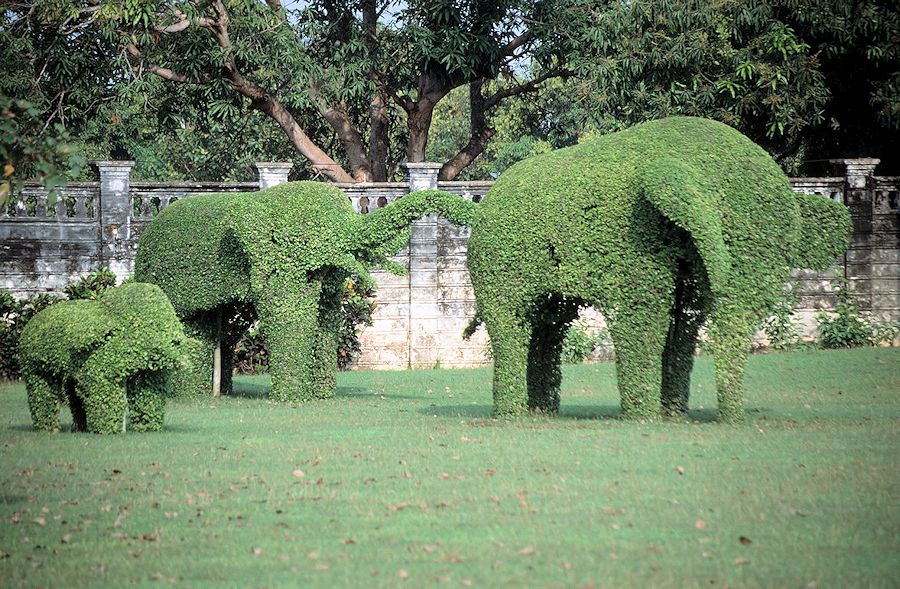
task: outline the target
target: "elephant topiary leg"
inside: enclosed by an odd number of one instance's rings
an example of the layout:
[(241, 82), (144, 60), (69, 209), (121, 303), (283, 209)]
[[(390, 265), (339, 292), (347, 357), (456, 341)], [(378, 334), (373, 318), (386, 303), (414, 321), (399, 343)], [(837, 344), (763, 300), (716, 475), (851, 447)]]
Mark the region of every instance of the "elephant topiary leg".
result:
[(338, 338), (343, 321), (343, 316), (341, 312), (341, 298), (344, 279), (333, 277), (323, 281), (323, 290), (319, 303), (319, 309), (318, 328), (314, 343), (314, 361), (312, 365), (313, 374), (312, 378), (315, 385), (313, 396), (320, 398), (329, 398), (335, 394)]
[[(528, 385), (528, 408), (533, 411), (554, 413), (558, 411), (560, 402), (560, 388), (562, 379), (561, 366), (561, 353), (568, 326), (578, 315), (578, 304), (573, 300), (566, 301), (557, 296), (550, 296), (547, 301), (547, 307), (538, 312), (538, 317), (532, 322), (532, 331), (528, 355), (527, 381)], [(546, 317), (541, 321), (540, 316)]]
[(156, 371), (154, 372), (142, 372), (134, 376), (128, 383), (127, 395), (129, 411), (129, 428), (136, 431), (160, 431), (163, 425), (165, 397), (169, 394), (170, 382), (169, 371)]
[(61, 404), (54, 386), (44, 378), (33, 374), (25, 374), (25, 380), (28, 403), (33, 425), (37, 429), (50, 432), (59, 430), (59, 417)]
[(527, 379), (529, 346), (531, 339), (531, 327), (527, 322), (509, 314), (493, 316), (485, 313), (484, 322), (490, 338), (494, 361), (493, 390), (493, 414), (498, 417), (521, 415), (527, 413), (529, 396)]
[(184, 344), (185, 356), (184, 364), (176, 369), (172, 377), (172, 396), (179, 398), (192, 398), (209, 396), (212, 384), (213, 358), (213, 351), (216, 345), (215, 337), (213, 333), (214, 325), (203, 317), (199, 316), (182, 322), (188, 337)]
[(706, 318), (704, 292), (696, 280), (684, 274), (676, 287), (675, 304), (672, 310), (668, 333), (662, 359), (662, 381), (661, 398), (663, 413), (669, 416), (685, 416), (688, 410), (691, 373), (693, 366), (698, 332)]
[(76, 378), (76, 394), (83, 402), (85, 411), (87, 431), (94, 433), (120, 433), (125, 431), (125, 421), (128, 405), (125, 388), (125, 382), (111, 368), (119, 365), (118, 351), (107, 349), (97, 350), (85, 363)]
[[(274, 276), (265, 278), (269, 288), (257, 302), (263, 333), (269, 348), (269, 364), (272, 382), (271, 398), (278, 401), (309, 401), (328, 394), (321, 391), (322, 383), (317, 380), (319, 357), (316, 350), (320, 335), (318, 302), (321, 290), (321, 282), (308, 280), (304, 277)], [(305, 284), (297, 284), (296, 280), (304, 280)]]
[(709, 337), (714, 360), (719, 420), (730, 423), (741, 423), (744, 419), (743, 396), (743, 377), (753, 331), (752, 322), (738, 312), (726, 309), (716, 309), (711, 318)]
[(528, 401), (528, 409), (538, 412), (554, 413), (558, 412), (560, 401), (560, 388), (562, 379), (561, 366), (561, 358), (562, 345), (566, 332), (565, 326), (558, 323), (538, 323), (533, 328), (528, 354), (527, 369)]
[(73, 431), (78, 432), (87, 432), (87, 428), (86, 413), (83, 401), (77, 394), (76, 389), (76, 381), (69, 379), (64, 386), (73, 420)]
[(660, 301), (645, 301), (636, 307), (629, 307), (632, 311), (627, 313), (623, 312), (614, 321), (610, 321), (610, 330), (615, 347), (617, 382), (621, 398), (622, 416), (628, 419), (653, 419), (659, 417), (661, 411), (662, 359), (668, 327), (668, 305), (659, 306)]

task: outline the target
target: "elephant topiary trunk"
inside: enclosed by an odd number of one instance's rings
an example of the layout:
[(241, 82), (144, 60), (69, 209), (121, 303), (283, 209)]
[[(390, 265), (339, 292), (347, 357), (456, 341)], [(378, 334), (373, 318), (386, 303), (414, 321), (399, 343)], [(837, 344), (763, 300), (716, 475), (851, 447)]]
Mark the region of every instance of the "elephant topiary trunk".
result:
[(647, 123), (579, 145), (527, 159), (506, 171), (490, 190), (474, 217), (467, 261), (477, 300), (477, 313), (488, 329), (495, 365), (493, 386), (495, 415), (513, 415), (531, 411), (556, 411), (559, 404), (559, 352), (562, 335), (580, 307), (593, 305), (606, 315), (615, 347), (617, 376), (624, 416), (639, 419), (686, 413), (697, 332), (705, 323), (714, 357), (720, 420), (731, 422), (743, 419), (742, 377), (752, 335), (774, 306), (794, 267), (824, 270), (846, 250), (851, 229), (849, 214), (843, 204), (793, 192), (786, 176), (766, 152), (737, 131), (719, 123), (698, 118), (676, 117)]
[(208, 394), (215, 375), (220, 375), (222, 392), (229, 390), (233, 347), (252, 322), (259, 318), (262, 333), (269, 346), (273, 400), (302, 401), (332, 396), (335, 391), (335, 361), (341, 319), (340, 300), (346, 279), (352, 275), (371, 285), (368, 267), (383, 266), (397, 270), (388, 259), (406, 245), (411, 221), (434, 212), (461, 223), (469, 222), (473, 205), (460, 198), (437, 190), (412, 193), (367, 215), (358, 215), (338, 187), (316, 182), (293, 182), (254, 193), (200, 195), (171, 204), (154, 219), (141, 236), (136, 261), (136, 278), (159, 285), (168, 295), (194, 341), (192, 369), (177, 376), (176, 385), (182, 394)]

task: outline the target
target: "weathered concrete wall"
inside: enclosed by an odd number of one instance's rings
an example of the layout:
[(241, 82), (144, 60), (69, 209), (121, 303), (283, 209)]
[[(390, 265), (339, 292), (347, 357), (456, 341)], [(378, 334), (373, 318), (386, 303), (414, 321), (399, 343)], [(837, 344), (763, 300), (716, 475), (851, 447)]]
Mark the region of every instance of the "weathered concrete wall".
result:
[[(290, 164), (257, 163), (258, 183), (139, 183), (130, 181), (131, 162), (95, 162), (98, 182), (69, 184), (53, 207), (48, 207), (46, 191), (29, 185), (20, 199), (0, 214), (0, 287), (20, 297), (61, 290), (66, 284), (100, 266), (109, 266), (120, 278), (131, 274), (138, 237), (156, 213), (175, 200), (202, 193), (253, 191), (287, 181)], [(464, 263), (469, 230), (452, 226), (445, 220), (432, 216), (414, 223), (408, 245), (394, 260), (407, 271), (402, 277), (376, 270), (378, 304), (374, 323), (362, 332), (363, 354), (359, 361), (360, 367), (381, 368), (472, 366), (487, 363), (486, 338), (482, 327), (469, 342), (460, 336), (474, 313), (474, 295)], [(876, 160), (848, 160), (838, 162), (844, 175), (824, 178), (793, 178), (794, 189), (846, 203), (854, 221), (853, 242), (844, 259), (828, 273), (795, 272), (800, 303), (800, 318), (811, 333), (817, 311), (833, 307), (830, 279), (835, 275), (848, 277), (860, 306), (882, 320), (900, 321), (899, 178), (874, 177)], [(406, 182), (338, 185), (361, 215), (384, 206), (414, 189), (440, 188), (480, 203), (491, 182), (438, 182), (435, 164), (416, 164), (409, 167)], [(587, 325), (602, 325), (602, 316), (587, 311), (584, 318)]]

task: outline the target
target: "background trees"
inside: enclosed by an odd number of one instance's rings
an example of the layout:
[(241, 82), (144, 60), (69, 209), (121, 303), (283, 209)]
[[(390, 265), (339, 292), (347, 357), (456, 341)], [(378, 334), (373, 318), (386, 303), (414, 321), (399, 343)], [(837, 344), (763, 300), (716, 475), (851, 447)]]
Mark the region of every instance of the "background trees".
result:
[(297, 176), (346, 181), (386, 180), (395, 174), (399, 163), (440, 157), (442, 178), (495, 175), (518, 157), (667, 114), (694, 114), (726, 121), (764, 145), (790, 171), (797, 171), (802, 161), (871, 154), (883, 158), (882, 173), (900, 167), (895, 157), (900, 116), (897, 10), (886, 0), (630, 0), (315, 0), (283, 3), (278, 0), (11, 0), (0, 18), (0, 58), (10, 73), (0, 80), (0, 93), (11, 99), (26, 99), (34, 106), (42, 133), (56, 132), (56, 124), (78, 139), (89, 157), (129, 157), (138, 160), (137, 175), (144, 177), (246, 178), (252, 159), (297, 159)]

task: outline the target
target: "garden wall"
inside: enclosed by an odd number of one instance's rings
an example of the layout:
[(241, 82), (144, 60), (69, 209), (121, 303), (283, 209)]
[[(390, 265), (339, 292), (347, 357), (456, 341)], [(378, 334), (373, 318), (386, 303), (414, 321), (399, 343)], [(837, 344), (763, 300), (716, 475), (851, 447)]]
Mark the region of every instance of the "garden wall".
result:
[[(94, 162), (97, 181), (68, 184), (53, 206), (48, 206), (46, 190), (28, 184), (19, 198), (0, 214), (0, 287), (18, 296), (33, 296), (41, 292), (60, 291), (69, 282), (101, 266), (107, 266), (121, 278), (132, 272), (138, 236), (157, 212), (175, 200), (197, 194), (253, 191), (286, 181), (292, 164), (257, 163), (258, 181), (251, 183), (143, 183), (130, 181), (131, 162)], [(462, 341), (461, 334), (474, 312), (474, 299), (464, 262), (469, 230), (455, 227), (433, 215), (413, 224), (410, 242), (395, 261), (408, 271), (400, 278), (378, 270), (374, 274), (379, 287), (375, 323), (362, 333), (363, 354), (358, 365), (373, 368), (476, 366), (486, 362), (483, 328), (469, 341)], [(858, 304), (881, 320), (900, 321), (900, 256), (898, 246), (900, 178), (874, 177), (877, 159), (834, 161), (841, 169), (842, 176), (792, 179), (794, 189), (844, 202), (850, 210), (854, 226), (853, 242), (844, 259), (832, 271), (851, 280)], [(436, 187), (479, 202), (490, 186), (490, 182), (437, 182), (437, 164), (409, 164), (406, 182), (340, 185), (357, 211), (365, 215), (413, 190)], [(797, 271), (800, 315), (809, 332), (817, 309), (829, 309), (834, 303), (828, 275)], [(597, 322), (603, 319), (588, 313), (587, 322)]]

